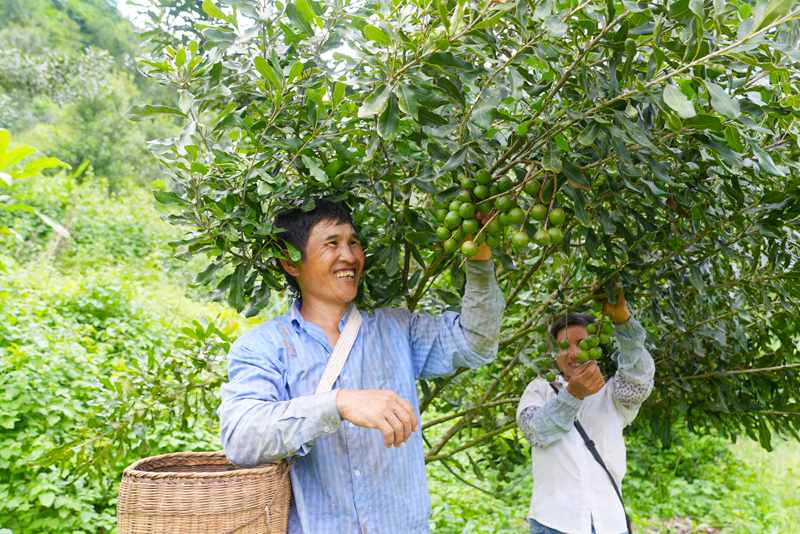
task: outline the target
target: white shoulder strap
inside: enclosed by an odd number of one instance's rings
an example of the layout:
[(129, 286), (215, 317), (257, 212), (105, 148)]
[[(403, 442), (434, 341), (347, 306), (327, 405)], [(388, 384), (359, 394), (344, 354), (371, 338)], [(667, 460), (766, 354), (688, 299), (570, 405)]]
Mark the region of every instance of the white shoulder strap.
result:
[(358, 334), (362, 321), (360, 313), (354, 305), (347, 321), (333, 350), (315, 393), (321, 393), (330, 391), (340, 374), (347, 359)]

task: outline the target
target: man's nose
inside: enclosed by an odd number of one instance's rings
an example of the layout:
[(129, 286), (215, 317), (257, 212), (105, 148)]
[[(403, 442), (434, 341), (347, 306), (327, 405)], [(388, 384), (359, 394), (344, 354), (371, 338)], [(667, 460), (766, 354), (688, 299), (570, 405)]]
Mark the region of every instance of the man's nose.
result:
[(340, 260), (341, 260), (347, 263), (356, 263), (356, 256), (353, 251), (351, 243), (345, 243), (339, 246)]

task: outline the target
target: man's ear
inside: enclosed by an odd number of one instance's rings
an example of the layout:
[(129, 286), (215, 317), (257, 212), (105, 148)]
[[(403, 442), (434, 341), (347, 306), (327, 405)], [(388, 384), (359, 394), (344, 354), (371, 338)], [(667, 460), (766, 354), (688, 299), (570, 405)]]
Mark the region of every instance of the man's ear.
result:
[[(295, 264), (295, 263), (290, 260), (279, 258), (280, 263), (286, 272), (293, 277), (297, 277), (299, 274), (299, 268)], [(288, 252), (287, 255), (288, 257)]]

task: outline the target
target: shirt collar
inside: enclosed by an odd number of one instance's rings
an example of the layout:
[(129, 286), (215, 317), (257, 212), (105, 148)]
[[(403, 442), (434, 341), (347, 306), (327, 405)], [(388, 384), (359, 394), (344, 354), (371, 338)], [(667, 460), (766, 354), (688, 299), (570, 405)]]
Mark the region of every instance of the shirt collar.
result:
[[(300, 312), (302, 302), (302, 298), (296, 298), (290, 307), (289, 312), (289, 316), (292, 323), (302, 329), (308, 329), (308, 324)], [(339, 331), (341, 332), (346, 324), (350, 314), (355, 307), (353, 302), (351, 302), (347, 310), (339, 323)]]

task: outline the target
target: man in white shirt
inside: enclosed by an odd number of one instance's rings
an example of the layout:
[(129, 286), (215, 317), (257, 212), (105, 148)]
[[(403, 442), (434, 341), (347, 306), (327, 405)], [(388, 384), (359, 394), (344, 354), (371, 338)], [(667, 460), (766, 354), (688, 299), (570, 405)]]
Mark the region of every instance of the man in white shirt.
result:
[(604, 313), (612, 319), (620, 349), (616, 356), (619, 371), (606, 383), (596, 362), (592, 360), (582, 364), (577, 360), (578, 344), (589, 336), (587, 328), (595, 319), (583, 313), (559, 318), (552, 326), (551, 333), (557, 341), (569, 340), (570, 348), (561, 350), (556, 361), (562, 373), (553, 384), (558, 394), (544, 378), (537, 378), (526, 388), (517, 411), (518, 425), (532, 446), (534, 484), (529, 516), (532, 534), (621, 534), (627, 532), (625, 511), (608, 475), (589, 450), (575, 425), (577, 419), (592, 441), (619, 489), (626, 470), (626, 453), (622, 430), (636, 418), (639, 407), (648, 397), (653, 387), (654, 361), (644, 346), (645, 330), (629, 313), (625, 299), (619, 294), (614, 306), (604, 300)]

